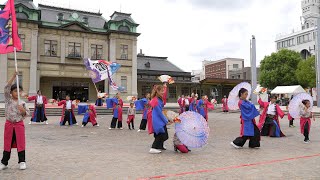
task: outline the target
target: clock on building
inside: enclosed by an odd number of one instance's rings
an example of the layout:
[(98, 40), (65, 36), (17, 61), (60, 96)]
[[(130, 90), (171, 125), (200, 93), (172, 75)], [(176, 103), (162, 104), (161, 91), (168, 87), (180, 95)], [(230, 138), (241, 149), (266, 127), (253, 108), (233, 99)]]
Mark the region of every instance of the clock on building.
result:
[(79, 15), (76, 13), (72, 13), (72, 18), (77, 19), (78, 19)]

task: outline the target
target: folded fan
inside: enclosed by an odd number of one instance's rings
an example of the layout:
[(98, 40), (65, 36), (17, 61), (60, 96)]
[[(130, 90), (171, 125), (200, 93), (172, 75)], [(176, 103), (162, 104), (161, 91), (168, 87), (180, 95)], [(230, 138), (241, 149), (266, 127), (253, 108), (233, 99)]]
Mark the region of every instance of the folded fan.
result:
[(174, 82), (174, 80), (171, 76), (167, 75), (162, 75), (158, 77), (159, 80), (164, 83), (167, 82), (165, 83), (173, 84)]
[(126, 100), (127, 98), (127, 101), (132, 102), (136, 101), (138, 99), (134, 96), (127, 96)]

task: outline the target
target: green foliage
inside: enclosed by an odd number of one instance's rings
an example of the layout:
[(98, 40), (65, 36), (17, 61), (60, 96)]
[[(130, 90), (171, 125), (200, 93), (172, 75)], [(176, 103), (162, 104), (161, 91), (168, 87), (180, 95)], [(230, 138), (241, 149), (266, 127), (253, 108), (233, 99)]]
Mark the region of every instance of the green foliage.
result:
[(281, 86), (294, 85), (298, 84), (298, 81), (296, 77), (295, 72), (299, 63), (303, 60), (302, 59), (299, 53), (297, 52), (285, 49), (282, 49), (276, 53), (272, 53), (270, 56), (266, 56), (261, 62), (260, 71), (260, 78), (259, 82), (263, 87), (267, 87), (272, 89), (276, 87), (277, 86)]
[(315, 57), (313, 56), (304, 61), (301, 61), (298, 65), (298, 67), (296, 71), (296, 76), (299, 83), (301, 85), (305, 88), (312, 87), (316, 87), (316, 76), (315, 61)]

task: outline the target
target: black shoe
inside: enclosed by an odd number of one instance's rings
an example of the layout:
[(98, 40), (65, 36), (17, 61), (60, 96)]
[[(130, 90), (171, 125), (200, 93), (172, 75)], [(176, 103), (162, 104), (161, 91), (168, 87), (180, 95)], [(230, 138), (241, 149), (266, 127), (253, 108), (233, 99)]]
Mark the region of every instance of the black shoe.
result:
[(192, 152), (191, 151), (186, 145), (186, 147), (188, 150), (188, 152)]
[(178, 152), (178, 150), (176, 146), (174, 144), (174, 151), (177, 152)]

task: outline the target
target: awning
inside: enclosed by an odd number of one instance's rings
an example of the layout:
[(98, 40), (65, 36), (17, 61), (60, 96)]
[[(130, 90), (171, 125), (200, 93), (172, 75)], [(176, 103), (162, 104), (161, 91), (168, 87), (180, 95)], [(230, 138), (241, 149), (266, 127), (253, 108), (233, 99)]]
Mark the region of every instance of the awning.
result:
[(292, 86), (277, 86), (273, 91), (272, 89), (271, 94), (296, 94), (306, 92), (300, 85), (296, 85)]

